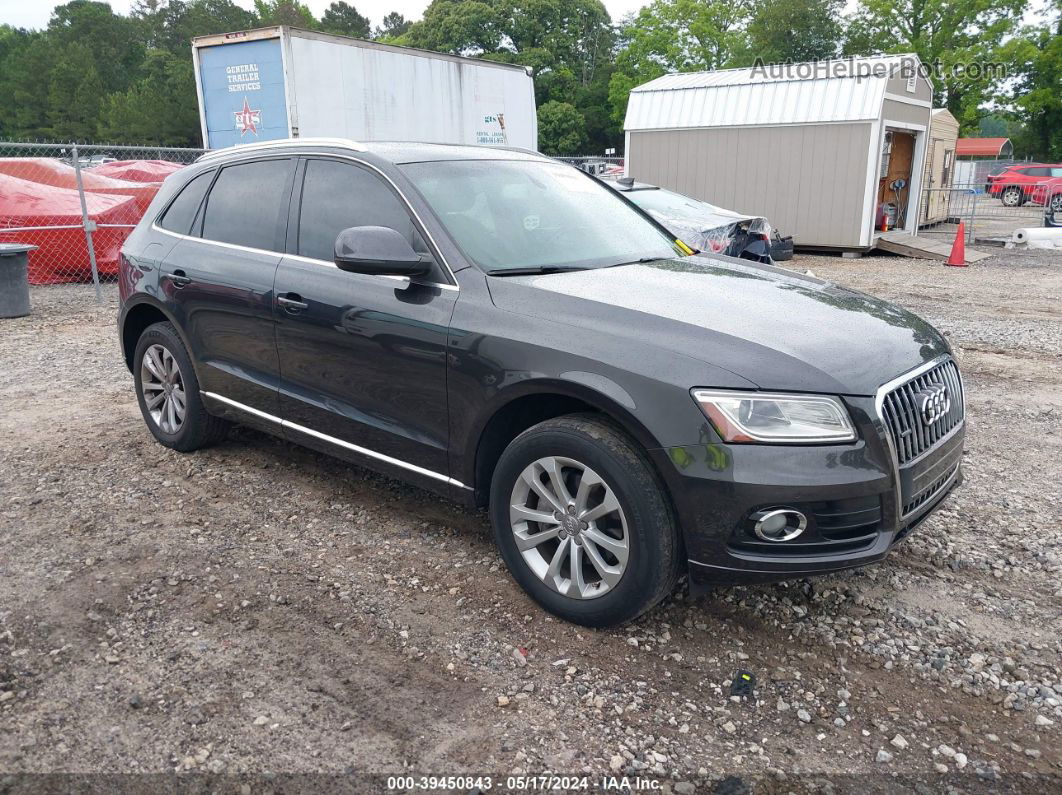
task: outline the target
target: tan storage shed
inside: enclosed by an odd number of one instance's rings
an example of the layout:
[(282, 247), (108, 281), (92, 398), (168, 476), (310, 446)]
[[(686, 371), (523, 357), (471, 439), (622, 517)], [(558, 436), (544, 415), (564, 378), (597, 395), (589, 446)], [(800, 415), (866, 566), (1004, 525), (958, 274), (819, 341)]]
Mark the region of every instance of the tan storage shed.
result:
[(922, 204), (921, 227), (946, 221), (950, 214), (950, 193), (953, 183), (955, 168), (956, 144), (959, 134), (959, 123), (947, 109), (934, 109), (932, 112), (923, 182), (925, 189)]
[(625, 120), (626, 175), (750, 215), (765, 216), (802, 248), (871, 249), (880, 230), (880, 205), (890, 205), (898, 227), (913, 233), (917, 230), (933, 90), (916, 55), (900, 55), (666, 75), (632, 90)]

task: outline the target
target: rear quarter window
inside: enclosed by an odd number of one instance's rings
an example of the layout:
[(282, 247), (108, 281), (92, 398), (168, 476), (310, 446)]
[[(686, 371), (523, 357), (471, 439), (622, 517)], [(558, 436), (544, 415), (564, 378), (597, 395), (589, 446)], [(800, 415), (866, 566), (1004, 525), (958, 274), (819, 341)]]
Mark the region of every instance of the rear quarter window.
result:
[(161, 228), (175, 233), (187, 235), (190, 229), (215, 172), (210, 170), (195, 177), (182, 188), (166, 210), (158, 223)]

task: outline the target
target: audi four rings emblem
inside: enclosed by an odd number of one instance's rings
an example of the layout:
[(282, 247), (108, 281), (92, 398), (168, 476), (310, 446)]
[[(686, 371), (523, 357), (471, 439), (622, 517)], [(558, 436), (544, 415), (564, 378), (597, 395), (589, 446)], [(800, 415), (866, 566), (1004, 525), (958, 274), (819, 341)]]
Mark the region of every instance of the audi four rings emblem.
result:
[(946, 415), (950, 409), (950, 396), (947, 388), (944, 384), (932, 383), (915, 395), (918, 399), (918, 409), (924, 425), (931, 425)]

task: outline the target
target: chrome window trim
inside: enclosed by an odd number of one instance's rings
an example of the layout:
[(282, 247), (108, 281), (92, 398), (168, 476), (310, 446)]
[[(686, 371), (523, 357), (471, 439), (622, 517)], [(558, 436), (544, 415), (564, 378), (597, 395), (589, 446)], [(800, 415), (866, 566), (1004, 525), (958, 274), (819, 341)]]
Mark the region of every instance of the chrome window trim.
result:
[[(893, 390), (901, 385), (949, 360), (954, 361), (952, 354), (943, 354), (916, 367), (880, 386), (875, 393), (875, 417), (880, 433), (884, 435), (889, 452), (893, 478), (893, 487), (895, 498), (895, 512), (898, 522), (902, 522), (911, 515), (917, 513), (918, 509), (904, 515), (900, 481), (899, 455), (891, 434), (885, 424), (883, 409), (885, 397)], [(960, 386), (963, 411), (962, 419), (947, 435), (938, 440), (937, 444), (920, 455), (907, 464), (913, 464), (965, 427), (966, 411), (966, 399), (965, 386), (960, 369), (955, 362), (955, 370), (958, 374)], [(957, 476), (962, 466), (956, 468), (955, 472), (946, 485), (940, 488), (941, 493)]]
[(328, 435), (243, 404), (217, 393), (202, 391), (202, 395), (259, 418), (276, 424), (283, 428), (297, 431), (370, 458), (423, 475), (459, 488), (471, 490), (468, 486), (457, 480), (446, 475), (431, 470)]
[[(345, 160), (367, 168), (385, 180), (398, 195), (408, 211), (421, 227), (434, 254), (453, 283), (423, 282), (422, 284), (460, 291), (454, 272), (434, 237), (421, 216), (413, 206), (408, 197), (391, 177), (374, 165), (360, 158), (329, 152), (311, 151), (286, 154), (282, 157), (321, 157)], [(152, 221), (150, 229), (179, 238), (193, 240), (257, 254), (278, 255), (282, 257), (292, 257), (303, 261), (335, 267), (334, 263), (298, 255), (255, 248), (172, 232), (158, 226), (159, 212)], [(233, 156), (232, 161), (218, 164), (219, 169), (249, 160), (261, 159), (261, 156), (255, 157), (254, 152), (249, 152), (246, 158)], [(383, 276), (387, 278), (406, 279), (407, 277)], [(279, 143), (289, 146), (293, 145), (291, 141)], [(232, 154), (231, 150), (219, 150), (227, 154)], [(350, 149), (350, 144), (346, 143), (340, 145)]]
[(327, 137), (309, 137), (300, 139), (282, 139), (249, 144), (237, 145), (207, 152), (197, 158), (194, 163), (207, 162), (242, 151), (252, 152), (284, 147), (296, 147), (301, 145), (314, 146), (331, 145), (350, 149), (360, 152), (368, 151), (367, 147), (352, 139)]
[(153, 221), (150, 228), (154, 231), (177, 238), (208, 244), (255, 254), (261, 254), (278, 257), (279, 258), (285, 256), (282, 252), (278, 252), (271, 250), (266, 250), (218, 241), (174, 232), (161, 228)]

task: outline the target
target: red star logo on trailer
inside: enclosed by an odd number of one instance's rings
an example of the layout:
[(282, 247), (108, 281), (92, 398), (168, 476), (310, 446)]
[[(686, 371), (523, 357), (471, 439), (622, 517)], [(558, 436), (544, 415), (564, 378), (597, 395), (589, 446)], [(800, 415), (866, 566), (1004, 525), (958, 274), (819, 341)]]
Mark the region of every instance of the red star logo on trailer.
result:
[(249, 131), (257, 136), (257, 125), (261, 125), (261, 109), (251, 110), (247, 97), (245, 96), (242, 110), (235, 112), (235, 123), (236, 129), (240, 131), (241, 137)]

